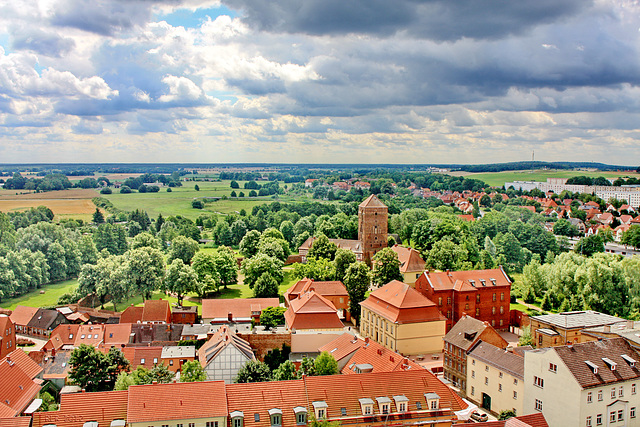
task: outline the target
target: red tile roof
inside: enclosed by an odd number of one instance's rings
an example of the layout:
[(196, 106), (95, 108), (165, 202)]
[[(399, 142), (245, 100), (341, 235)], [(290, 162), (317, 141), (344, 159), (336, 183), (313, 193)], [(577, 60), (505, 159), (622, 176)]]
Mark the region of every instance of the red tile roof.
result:
[(330, 301), (313, 291), (304, 294), (290, 302), (290, 305), (284, 315), (287, 326), (291, 329), (330, 329), (343, 328), (343, 324), (340, 320), (335, 307)]
[(127, 423), (152, 422), (158, 421), (219, 417), (226, 417), (228, 413), (224, 381), (209, 381), (196, 383), (177, 383), (131, 386), (128, 391)]
[(142, 321), (142, 319), (144, 308), (131, 305), (125, 309), (122, 313), (120, 317), (120, 323), (137, 323)]
[[(478, 270), (460, 271), (447, 271), (443, 272), (427, 271), (417, 280), (422, 281), (426, 279), (427, 283), (435, 290), (449, 290), (453, 289), (461, 291), (469, 291), (483, 287), (482, 281), (484, 281), (484, 287), (501, 286), (510, 286), (511, 282), (502, 268), (495, 269)], [(492, 279), (496, 280), (494, 285)]]
[(408, 248), (398, 245), (394, 245), (391, 249), (397, 254), (400, 262), (400, 269), (401, 273), (414, 272), (420, 272), (424, 271), (425, 267), (425, 262), (420, 255), (419, 252), (412, 248)]
[(74, 345), (77, 336), (77, 332), (80, 326), (76, 324), (60, 324), (53, 330), (49, 340), (44, 347), (47, 351), (53, 349), (58, 350), (65, 345)]
[(107, 392), (83, 393), (64, 394), (60, 396), (60, 408), (58, 411), (46, 412), (36, 412), (33, 416), (33, 427), (41, 427), (47, 424), (54, 424), (58, 427), (83, 427), (83, 424), (88, 421), (97, 421), (99, 426), (108, 427), (113, 420), (127, 420), (127, 407), (128, 391), (109, 391)]
[(240, 384), (230, 384), (226, 386), (228, 409), (230, 413), (236, 411), (244, 412), (244, 427), (271, 427), (269, 410), (278, 409), (282, 412), (282, 426), (296, 426), (296, 416), (293, 409), (297, 407), (304, 407), (306, 412), (308, 406), (303, 380), (290, 380), (292, 381), (269, 382)]
[[(492, 421), (481, 423), (482, 427), (517, 427), (521, 426), (526, 427), (549, 427), (542, 413), (535, 413), (532, 414), (520, 416), (501, 421)], [(456, 424), (456, 427), (466, 426), (465, 427), (477, 426), (476, 422), (472, 421), (467, 423)], [(515, 422), (516, 420), (521, 423)]]
[(365, 342), (346, 332), (337, 338), (318, 348), (319, 352), (327, 351), (338, 361), (352, 354), (360, 348)]
[(76, 347), (82, 344), (90, 345), (91, 346), (96, 347), (103, 341), (104, 331), (105, 325), (98, 324), (92, 325), (81, 325), (78, 329), (75, 339), (75, 345)]
[(142, 319), (143, 322), (160, 322), (171, 323), (171, 310), (170, 305), (168, 300), (145, 300), (144, 307)]
[[(440, 398), (440, 408), (450, 408), (454, 411), (464, 409), (468, 406), (459, 396), (426, 369), (404, 371), (373, 373), (365, 373), (357, 375), (327, 376), (314, 376), (305, 378), (309, 403), (323, 401), (327, 403), (327, 415), (329, 419), (343, 417), (341, 408), (345, 408), (346, 416), (362, 416), (361, 406), (358, 399), (369, 398), (374, 400), (378, 397), (388, 397), (393, 403), (393, 396), (405, 395), (408, 399), (408, 411), (417, 411), (416, 402), (421, 402), (422, 408), (426, 408), (425, 393), (437, 393)], [(378, 414), (377, 405), (374, 405), (374, 412)]]
[(27, 408), (27, 407), (36, 396), (40, 390), (41, 386), (33, 381), (32, 375), (36, 368), (30, 365), (35, 365), (41, 373), (42, 369), (26, 355), (22, 349), (18, 349), (0, 361), (0, 377), (2, 380), (0, 383), (0, 417), (13, 417), (18, 415)]
[(435, 304), (410, 286), (400, 281), (395, 280), (372, 292), (366, 300), (360, 303), (364, 307), (382, 316), (395, 323), (412, 323), (445, 320), (438, 310)]
[(31, 423), (31, 417), (25, 416), (22, 417), (0, 418), (0, 427), (30, 427)]
[(238, 336), (226, 326), (221, 326), (198, 351), (199, 360), (202, 366), (205, 367), (225, 348), (230, 345), (234, 346), (239, 351), (249, 360), (254, 359), (254, 355), (251, 347), (249, 343)]
[(359, 205), (359, 207), (366, 207), (387, 208), (387, 206), (379, 200), (376, 196), (372, 194)]
[(119, 324), (109, 324), (105, 325), (104, 332), (104, 346), (108, 347), (115, 346), (119, 346), (122, 344), (128, 344), (131, 332), (131, 323), (121, 323)]
[[(131, 364), (131, 369), (135, 370), (139, 365), (149, 369), (153, 368), (155, 364), (162, 364), (161, 357), (162, 351), (162, 347), (155, 346), (155, 347), (145, 347), (126, 347), (122, 350), (125, 357)], [(108, 348), (104, 350), (108, 351)]]
[(340, 373), (347, 375), (354, 374), (358, 374), (356, 370), (357, 365), (368, 364), (372, 366), (372, 372), (387, 372), (411, 370), (423, 370), (421, 366), (397, 353), (385, 348), (373, 340), (365, 341), (359, 340), (360, 346)]
[(206, 299), (202, 301), (202, 319), (226, 319), (230, 312), (234, 319), (242, 318), (249, 319), (252, 317), (252, 306), (259, 306), (261, 310), (267, 307), (279, 307), (279, 298), (249, 298), (245, 299)]
[(349, 296), (346, 288), (341, 281), (315, 281), (311, 279), (305, 278), (300, 280), (287, 290), (284, 295), (285, 301), (289, 301), (294, 298), (296, 298), (300, 295), (306, 292), (312, 291), (312, 290), (322, 296)]
[(38, 308), (33, 307), (29, 307), (18, 305), (13, 311), (10, 317), (11, 321), (16, 325), (25, 326), (29, 323), (38, 310)]

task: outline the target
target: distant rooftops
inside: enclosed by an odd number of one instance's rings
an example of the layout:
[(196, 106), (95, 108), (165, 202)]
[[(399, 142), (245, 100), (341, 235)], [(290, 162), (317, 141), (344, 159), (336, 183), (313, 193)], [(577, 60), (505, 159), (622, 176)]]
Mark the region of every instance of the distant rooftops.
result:
[(566, 312), (555, 314), (540, 315), (531, 317), (532, 320), (536, 320), (559, 328), (568, 329), (580, 329), (614, 324), (626, 321), (625, 320), (617, 317), (590, 310), (586, 310), (584, 311), (578, 311)]

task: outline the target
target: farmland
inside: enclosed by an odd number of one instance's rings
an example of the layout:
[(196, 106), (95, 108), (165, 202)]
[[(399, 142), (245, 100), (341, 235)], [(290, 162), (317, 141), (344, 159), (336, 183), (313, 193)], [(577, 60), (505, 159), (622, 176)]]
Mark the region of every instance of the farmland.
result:
[(89, 189), (69, 189), (67, 190), (55, 191), (40, 193), (30, 193), (20, 194), (13, 190), (0, 190), (0, 211), (4, 212), (19, 211), (43, 205), (49, 207), (58, 218), (79, 218), (85, 220), (90, 220), (92, 214), (95, 210), (95, 206), (90, 199), (98, 195), (97, 191)]

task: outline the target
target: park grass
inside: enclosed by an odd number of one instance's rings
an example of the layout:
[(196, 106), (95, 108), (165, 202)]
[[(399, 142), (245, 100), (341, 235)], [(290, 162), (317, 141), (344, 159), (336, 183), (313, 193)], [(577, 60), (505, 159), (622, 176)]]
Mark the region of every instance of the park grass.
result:
[[(231, 198), (230, 193), (235, 190), (230, 187), (230, 180), (210, 182), (204, 181), (195, 182), (191, 181), (182, 182), (183, 186), (172, 188), (172, 192), (166, 192), (167, 187), (162, 187), (158, 193), (141, 193), (135, 192), (128, 194), (114, 193), (110, 195), (101, 195), (113, 203), (116, 208), (126, 211), (131, 211), (138, 209), (146, 211), (150, 217), (156, 217), (159, 213), (164, 216), (181, 215), (187, 218), (195, 219), (202, 214), (223, 214), (236, 213), (243, 209), (250, 213), (254, 207), (277, 200), (275, 196)], [(207, 202), (205, 209), (194, 209), (191, 205), (193, 199), (210, 197), (221, 198), (225, 196), (228, 198), (215, 201)], [(278, 200), (283, 201), (294, 200), (289, 197), (278, 196)], [(247, 196), (250, 190), (241, 189), (235, 189), (236, 193), (243, 191)], [(199, 185), (200, 191), (195, 191), (195, 185)], [(239, 181), (241, 188), (244, 182)]]
[(599, 177), (612, 178), (624, 177), (629, 176), (640, 177), (640, 174), (628, 172), (606, 171), (565, 170), (526, 170), (524, 171), (512, 171), (496, 172), (476, 173), (464, 174), (465, 178), (470, 178), (482, 180), (491, 186), (498, 187), (504, 186), (505, 182), (520, 181), (533, 181), (546, 182), (547, 178), (569, 178), (577, 176)]
[[(19, 297), (7, 299), (0, 303), (1, 308), (13, 310), (19, 305), (33, 307), (49, 307), (56, 306), (59, 298), (64, 294), (74, 291), (78, 284), (77, 279), (72, 279), (43, 286), (41, 289), (37, 289)], [(43, 294), (39, 293), (42, 289), (46, 292)]]

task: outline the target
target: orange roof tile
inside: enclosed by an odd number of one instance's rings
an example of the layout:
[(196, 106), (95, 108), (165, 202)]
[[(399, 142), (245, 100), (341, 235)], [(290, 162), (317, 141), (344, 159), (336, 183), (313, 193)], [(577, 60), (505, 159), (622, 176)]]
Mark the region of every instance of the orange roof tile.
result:
[(420, 272), (424, 271), (425, 267), (425, 262), (420, 255), (419, 252), (412, 248), (408, 248), (398, 245), (394, 245), (391, 249), (397, 254), (400, 262), (400, 269), (401, 273), (414, 272)]
[(109, 324), (105, 325), (104, 332), (104, 345), (108, 347), (113, 346), (119, 346), (122, 344), (128, 344), (131, 332), (131, 323), (121, 323), (119, 324)]
[(38, 308), (33, 307), (29, 307), (18, 305), (13, 311), (10, 317), (11, 321), (16, 325), (25, 326), (29, 323), (38, 310)]
[(417, 280), (422, 281), (426, 280), (429, 285), (435, 290), (449, 290), (454, 289), (462, 291), (470, 291), (484, 286), (488, 287), (493, 286), (510, 286), (511, 282), (502, 268), (495, 269), (478, 270), (460, 271), (447, 271), (443, 272), (427, 271)]
[[(393, 396), (403, 395), (408, 398), (408, 411), (417, 411), (416, 402), (421, 402), (422, 408), (426, 408), (425, 394), (430, 392), (437, 393), (440, 398), (440, 408), (449, 408), (454, 411), (464, 409), (468, 406), (459, 396), (427, 370), (422, 369), (405, 371), (370, 373), (364, 373), (356, 375), (328, 376), (313, 376), (304, 378), (306, 386), (309, 403), (323, 401), (327, 404), (327, 418), (331, 419), (343, 417), (341, 408), (345, 408), (346, 416), (362, 416), (361, 406), (358, 399), (369, 398), (374, 400), (379, 397), (388, 397), (393, 403)], [(378, 413), (377, 407), (373, 410)]]
[(337, 338), (318, 348), (319, 352), (327, 351), (329, 353), (338, 361), (352, 354), (360, 348), (364, 341), (360, 340), (352, 335), (346, 332)]
[(23, 417), (0, 418), (0, 427), (30, 427), (31, 423), (31, 417), (25, 416), (21, 416)]
[(357, 365), (368, 364), (372, 366), (372, 372), (383, 372), (402, 371), (411, 369), (416, 370), (416, 369), (423, 370), (421, 366), (397, 353), (385, 348), (373, 340), (366, 341), (358, 340), (359, 347), (348, 362), (346, 366), (342, 369), (341, 373), (346, 375), (357, 374)]
[(142, 318), (142, 322), (163, 322), (170, 323), (171, 319), (171, 310), (170, 305), (168, 300), (145, 300)]
[(372, 292), (366, 300), (360, 303), (364, 307), (375, 312), (393, 322), (398, 323), (411, 323), (444, 320), (444, 318), (437, 309), (435, 304), (410, 286), (400, 281), (395, 280)]
[[(41, 386), (35, 383), (31, 375), (35, 369), (30, 365), (35, 364), (41, 373), (42, 369), (26, 355), (22, 349), (18, 349), (0, 361), (0, 377), (2, 380), (0, 383), (0, 403), (2, 403), (2, 407), (0, 407), (0, 417), (11, 417), (19, 415), (31, 402), (37, 395), (40, 390)], [(27, 369), (23, 369), (26, 365)]]
[(36, 362), (31, 359), (25, 351), (21, 349), (16, 349), (6, 357), (9, 357), (12, 363), (13, 363), (19, 367), (21, 371), (25, 373), (29, 378), (33, 379), (37, 377), (43, 370)]
[(143, 307), (139, 307), (131, 305), (125, 309), (122, 313), (120, 317), (120, 323), (137, 323), (142, 321), (142, 317), (144, 309)]
[(220, 417), (226, 417), (228, 413), (224, 381), (208, 381), (196, 383), (175, 383), (131, 386), (128, 391), (127, 423), (132, 423), (201, 418)]
[(267, 307), (279, 307), (279, 298), (249, 298), (245, 299), (206, 299), (202, 301), (202, 319), (226, 319), (230, 312), (234, 319), (242, 318), (249, 319), (252, 317), (252, 305), (259, 305), (263, 309)]
[(359, 205), (359, 207), (372, 207), (387, 208), (387, 206), (383, 203), (373, 194), (372, 194)]
[(33, 427), (41, 427), (47, 424), (54, 424), (58, 427), (83, 427), (83, 424), (88, 421), (97, 421), (99, 426), (109, 426), (112, 421), (117, 420), (127, 420), (127, 407), (128, 391), (109, 391), (107, 392), (83, 393), (64, 394), (60, 396), (60, 407), (58, 411), (44, 412), (35, 412), (33, 415)]
[(65, 345), (74, 345), (78, 330), (81, 325), (73, 324), (60, 324), (53, 330), (49, 340), (44, 347), (47, 351), (53, 349), (58, 350)]
[(203, 368), (225, 348), (230, 345), (234, 346), (239, 351), (249, 360), (256, 358), (249, 343), (238, 336), (226, 326), (221, 326), (198, 351), (199, 360)]
[(335, 307), (330, 301), (313, 291), (304, 294), (290, 302), (290, 306), (285, 313), (285, 319), (287, 326), (291, 329), (330, 329), (343, 328), (343, 324), (340, 320)]
[(289, 381), (268, 382), (241, 384), (230, 384), (226, 386), (227, 400), (229, 412), (239, 411), (244, 413), (244, 427), (271, 427), (269, 410), (278, 409), (282, 412), (282, 426), (293, 426), (297, 425), (296, 416), (293, 409), (297, 407), (304, 407), (306, 412), (308, 406), (305, 393), (304, 382), (300, 380), (293, 380)]
[(157, 364), (162, 364), (161, 361), (162, 347), (125, 347), (122, 351), (126, 359), (130, 362), (132, 371), (139, 366), (142, 366), (149, 369), (153, 368)]
[(285, 299), (287, 295), (298, 296), (303, 293), (308, 292), (312, 290), (322, 296), (348, 296), (348, 293), (344, 284), (340, 281), (315, 281), (311, 279), (305, 278), (295, 284), (285, 292)]
[(78, 329), (75, 342), (75, 346), (79, 346), (80, 344), (84, 344), (96, 347), (103, 341), (104, 331), (105, 325), (98, 324), (94, 325), (93, 324), (89, 325), (81, 325)]

